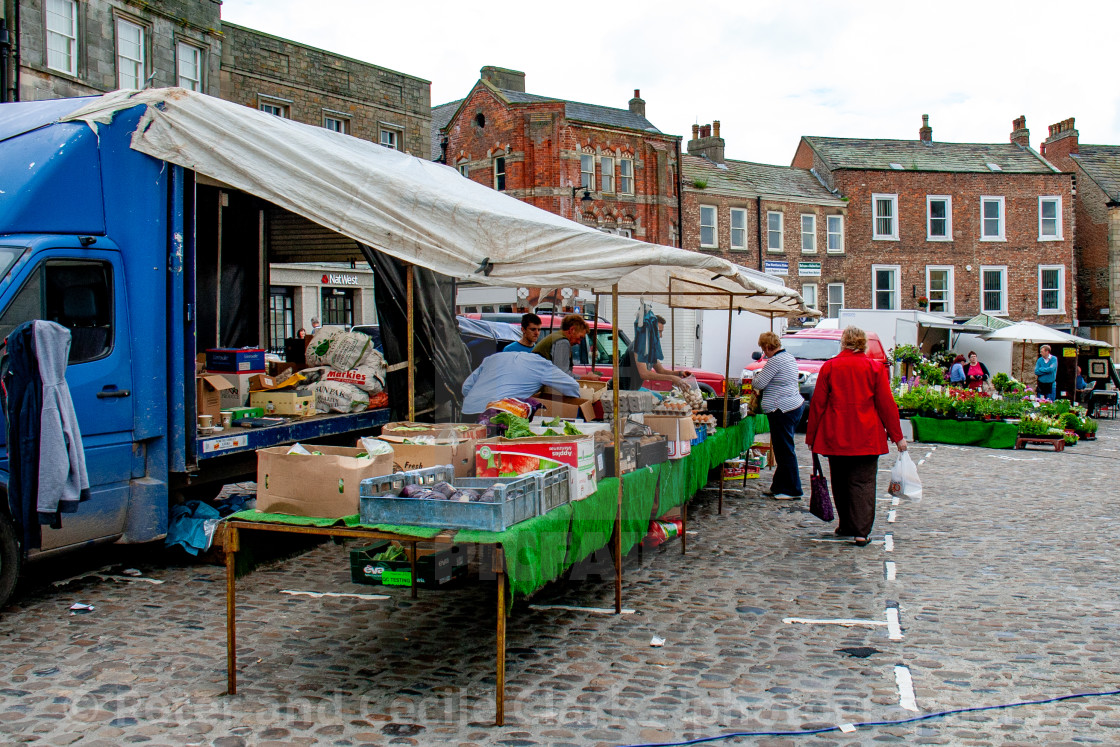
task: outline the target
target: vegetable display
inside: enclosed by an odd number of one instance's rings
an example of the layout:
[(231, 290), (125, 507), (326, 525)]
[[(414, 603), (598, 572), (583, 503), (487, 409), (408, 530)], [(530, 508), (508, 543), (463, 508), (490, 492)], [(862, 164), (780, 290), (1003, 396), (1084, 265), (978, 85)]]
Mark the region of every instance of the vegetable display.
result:
[(482, 491), (470, 488), (458, 489), (446, 482), (441, 482), (430, 486), (420, 485), (407, 485), (402, 488), (400, 497), (433, 500), (446, 500), (454, 502), (480, 502), (491, 503), (496, 502), (496, 495), (493, 489)]

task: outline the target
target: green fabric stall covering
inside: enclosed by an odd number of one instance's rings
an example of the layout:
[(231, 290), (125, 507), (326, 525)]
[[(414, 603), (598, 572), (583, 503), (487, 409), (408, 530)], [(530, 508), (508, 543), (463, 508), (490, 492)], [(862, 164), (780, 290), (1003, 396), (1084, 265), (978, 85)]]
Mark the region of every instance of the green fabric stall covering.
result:
[(617, 499), (618, 479), (611, 477), (599, 482), (595, 494), (569, 504), (573, 510), (567, 562), (568, 567), (584, 560), (597, 550), (607, 545), (612, 534), (617, 508)]
[(686, 482), (687, 468), (684, 460), (671, 460), (660, 464), (660, 486), (658, 516), (662, 516), (671, 509), (681, 506), (690, 495), (686, 491)]
[(996, 449), (1014, 449), (1018, 433), (1017, 426), (999, 421), (960, 421), (921, 417), (912, 417), (912, 422), (915, 441), (978, 446)]
[(527, 595), (543, 587), (546, 583), (559, 577), (566, 568), (569, 529), (572, 522), (573, 507), (569, 504), (555, 508), (546, 514), (519, 523), (502, 532), (492, 532), (472, 530), (461, 530), (455, 536), (455, 542), (486, 544), (501, 544), (505, 553), (507, 576), (511, 593), (511, 604), (513, 595)]
[(238, 520), (292, 525), (296, 526), (329, 527), (336, 526), (357, 527), (425, 539), (430, 539), (442, 532), (442, 528), (414, 526), (380, 525), (362, 525), (358, 514), (340, 518), (312, 517), (266, 513), (255, 510), (245, 510), (232, 514), (228, 518)]
[(655, 499), (658, 480), (660, 473), (657, 469), (642, 468), (623, 476), (622, 547), (623, 556), (645, 537), (648, 532)]

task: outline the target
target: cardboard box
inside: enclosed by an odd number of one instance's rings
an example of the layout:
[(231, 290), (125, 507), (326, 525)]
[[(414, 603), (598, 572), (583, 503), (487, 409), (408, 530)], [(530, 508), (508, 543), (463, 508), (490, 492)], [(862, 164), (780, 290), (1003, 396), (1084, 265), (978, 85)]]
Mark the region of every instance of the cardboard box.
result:
[(230, 388), (222, 391), (221, 404), (223, 410), (233, 410), (246, 407), (249, 400), (251, 380), (254, 376), (250, 374), (242, 374), (226, 373), (222, 375), (232, 384)]
[(313, 394), (300, 394), (298, 389), (283, 391), (249, 392), (249, 406), (262, 408), (266, 416), (281, 415), (306, 416), (315, 414), (315, 398)]
[(362, 479), (390, 474), (392, 470), (392, 456), (382, 455), (361, 459), (355, 458), (362, 450), (355, 448), (316, 445), (305, 447), (309, 450), (322, 451), (321, 455), (288, 454), (289, 445), (257, 450), (257, 509), (264, 512), (316, 517), (336, 518), (359, 514), (359, 485)]
[(565, 465), (569, 466), (569, 494), (571, 501), (586, 497), (595, 491), (596, 485), (594, 440), (590, 437), (559, 436), (555, 437), (540, 437), (518, 439), (494, 438), (479, 441), (476, 445), (476, 474), (477, 478), (511, 476), (517, 476), (528, 472)]
[(393, 472), (401, 472), (442, 465), (453, 465), (455, 477), (472, 477), (476, 475), (475, 454), (476, 439), (465, 439), (455, 443), (439, 443), (432, 445), (402, 443), (404, 439), (396, 436), (384, 436), (380, 438), (393, 446)]
[[(372, 559), (390, 546), (390, 541), (384, 540), (365, 547), (350, 549), (351, 578), (354, 583), (374, 585), (389, 585), (412, 586), (412, 570), (407, 547), (405, 559), (394, 561), (380, 561)], [(438, 588), (464, 578), (468, 571), (466, 548), (455, 545), (443, 549), (427, 548), (416, 548), (417, 587)]]
[(271, 376), (278, 379), (283, 379), (292, 373), (296, 372), (297, 368), (295, 364), (285, 361), (274, 361), (268, 360), (266, 363), (267, 375)]
[(382, 426), (381, 435), (408, 438), (419, 436), (431, 436), (444, 440), (450, 441), (456, 438), (461, 440), (470, 439), (483, 439), (487, 437), (487, 426), (476, 423), (443, 423), (437, 424), (399, 421), (388, 423)]
[(656, 416), (647, 414), (644, 418), (644, 423), (655, 431), (665, 436), (668, 440), (668, 456), (669, 460), (681, 459), (691, 453), (691, 441), (698, 437), (691, 417)]
[(222, 405), (222, 393), (234, 387), (224, 376), (217, 374), (204, 373), (196, 376), (196, 414), (201, 415), (211, 415), (218, 424), (220, 424)]
[(596, 417), (593, 401), (585, 397), (567, 397), (547, 387), (542, 387), (533, 397), (541, 402), (543, 406), (539, 413), (549, 419), (556, 417), (567, 419), (575, 419), (581, 417), (587, 421), (593, 421)]
[(206, 350), (206, 369), (211, 372), (230, 373), (264, 373), (266, 369), (265, 362), (265, 350), (250, 348), (239, 349), (223, 348), (216, 348)]
[[(598, 444), (596, 448), (596, 472), (597, 480), (615, 476), (614, 469), (614, 443)], [(638, 454), (640, 438), (632, 437), (623, 437), (623, 443), (621, 451), (621, 470), (623, 474), (634, 471), (638, 466)]]

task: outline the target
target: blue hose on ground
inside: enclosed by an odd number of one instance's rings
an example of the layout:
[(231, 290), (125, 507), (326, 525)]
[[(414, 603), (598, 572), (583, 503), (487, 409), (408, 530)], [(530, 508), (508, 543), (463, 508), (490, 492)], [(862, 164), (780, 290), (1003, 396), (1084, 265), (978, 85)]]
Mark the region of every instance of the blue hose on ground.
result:
[[(892, 721), (853, 722), (851, 726), (858, 728), (881, 726), (895, 726), (918, 722), (951, 715), (1002, 709), (1022, 706), (1046, 704), (1080, 698), (1120, 695), (1120, 690), (1072, 694), (1040, 700), (948, 710)], [(837, 731), (841, 731), (841, 727), (837, 725), (818, 729), (783, 731), (736, 732), (683, 741), (625, 745), (619, 747), (680, 747), (743, 737), (789, 736), (807, 736)]]

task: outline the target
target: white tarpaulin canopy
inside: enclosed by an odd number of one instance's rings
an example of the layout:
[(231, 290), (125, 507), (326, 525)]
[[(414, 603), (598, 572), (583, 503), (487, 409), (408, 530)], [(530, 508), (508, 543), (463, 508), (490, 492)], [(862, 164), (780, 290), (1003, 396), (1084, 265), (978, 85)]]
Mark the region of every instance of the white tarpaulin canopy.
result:
[(456, 170), (322, 128), (298, 123), (182, 88), (107, 93), (64, 119), (91, 124), (110, 122), (116, 113), (141, 105), (147, 108), (132, 138), (132, 149), (189, 169), (256, 196), (396, 258), (451, 276), (496, 285), (601, 288), (614, 285), (636, 292), (669, 292), (669, 275), (723, 295), (708, 308), (726, 308), (728, 291), (741, 297), (737, 307), (776, 315), (813, 316), (797, 292), (720, 258), (607, 234), (532, 206), (463, 177)]
[(1075, 336), (1034, 322), (1023, 321), (982, 335), (982, 339), (990, 341), (1009, 341), (1039, 344), (1079, 345), (1089, 346), (1109, 347), (1109, 343)]

